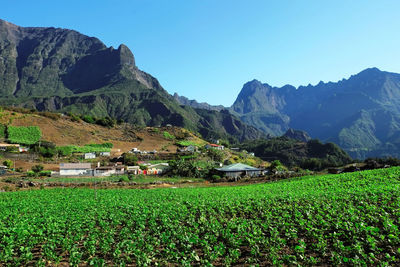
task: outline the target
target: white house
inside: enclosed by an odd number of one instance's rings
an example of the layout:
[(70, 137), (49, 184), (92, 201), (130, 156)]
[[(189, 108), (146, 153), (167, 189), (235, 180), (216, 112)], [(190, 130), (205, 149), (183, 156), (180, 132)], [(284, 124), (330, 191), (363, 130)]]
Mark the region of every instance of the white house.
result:
[(111, 153), (109, 152), (100, 152), (99, 154), (100, 156), (109, 157), (111, 156)]
[(224, 146), (215, 144), (208, 144), (204, 147), (207, 149), (213, 148), (214, 149), (220, 150), (224, 150)]
[(75, 176), (90, 175), (92, 174), (91, 169), (91, 164), (89, 163), (60, 163), (60, 176)]
[(125, 167), (120, 164), (117, 163), (116, 165), (112, 166), (100, 166), (100, 164), (99, 162), (97, 168), (94, 169), (93, 175), (96, 176), (109, 176), (115, 174), (124, 174), (125, 170)]
[(136, 175), (140, 173), (140, 167), (138, 166), (127, 166), (127, 172), (128, 174), (132, 174)]
[(20, 153), (24, 152), (28, 152), (29, 151), (29, 147), (21, 146), (19, 146), (19, 151)]
[(147, 173), (148, 175), (152, 174), (155, 175), (159, 175), (164, 173), (170, 168), (168, 163), (159, 163), (157, 164), (156, 164), (148, 166)]
[(15, 147), (14, 148), (19, 150), (20, 146), (19, 144), (2, 144), (4, 143), (0, 144), (0, 151), (6, 151), (7, 149), (7, 148), (11, 147)]
[(96, 153), (92, 152), (88, 153), (85, 153), (84, 155), (84, 159), (92, 159), (96, 158)]

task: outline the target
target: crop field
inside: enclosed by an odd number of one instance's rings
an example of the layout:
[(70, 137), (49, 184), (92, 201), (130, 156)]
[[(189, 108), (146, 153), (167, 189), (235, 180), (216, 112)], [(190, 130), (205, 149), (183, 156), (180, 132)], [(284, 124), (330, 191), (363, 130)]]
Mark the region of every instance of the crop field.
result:
[(297, 178), (270, 183), (245, 186), (144, 190), (112, 189), (99, 190), (83, 189), (57, 189), (0, 193), (0, 265), (52, 265), (69, 263), (73, 265), (162, 265), (341, 265), (400, 265), (400, 168), (385, 169), (344, 174)]
[(7, 127), (8, 135), (8, 140), (12, 143), (16, 143), (28, 145), (34, 144), (40, 140), (42, 134), (40, 128), (36, 126), (30, 126), (26, 127), (20, 126), (19, 127), (13, 126), (9, 126)]

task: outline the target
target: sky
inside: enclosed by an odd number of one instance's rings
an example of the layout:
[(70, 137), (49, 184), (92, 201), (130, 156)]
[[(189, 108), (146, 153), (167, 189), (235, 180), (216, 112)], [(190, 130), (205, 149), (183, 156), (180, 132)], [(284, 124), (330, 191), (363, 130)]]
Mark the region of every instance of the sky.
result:
[(60, 27), (75, 30), (89, 36), (97, 37), (107, 45), (116, 48), (122, 43), (128, 46), (134, 54), (137, 66), (157, 78), (163, 87), (171, 94), (176, 93), (198, 101), (231, 106), (245, 82), (256, 79), (274, 86), (289, 84), (296, 86), (341, 80), (370, 67), (377, 67), (382, 70), (400, 73), (400, 0), (340, 0), (332, 1), (310, 0), (169, 0), (71, 0), (67, 1), (31, 0), (1, 0), (0, 18), (20, 26)]

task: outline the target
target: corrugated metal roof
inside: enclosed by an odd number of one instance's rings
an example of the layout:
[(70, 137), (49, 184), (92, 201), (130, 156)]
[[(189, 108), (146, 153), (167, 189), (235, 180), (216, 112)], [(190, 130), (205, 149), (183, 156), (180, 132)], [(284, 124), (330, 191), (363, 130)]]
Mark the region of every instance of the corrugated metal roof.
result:
[(217, 170), (227, 172), (245, 171), (258, 171), (261, 169), (255, 168), (254, 167), (241, 163), (235, 163), (237, 164), (233, 164), (226, 166), (225, 166), (221, 168), (217, 168)]
[(91, 164), (89, 163), (60, 163), (60, 169), (91, 169)]

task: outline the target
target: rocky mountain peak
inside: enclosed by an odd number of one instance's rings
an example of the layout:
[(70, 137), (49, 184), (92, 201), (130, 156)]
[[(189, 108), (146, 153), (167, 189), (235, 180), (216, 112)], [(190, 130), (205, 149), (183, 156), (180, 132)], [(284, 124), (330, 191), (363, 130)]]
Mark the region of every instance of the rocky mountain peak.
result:
[(122, 44), (118, 47), (118, 53), (119, 51), (121, 65), (124, 65), (135, 66), (135, 59), (133, 54), (129, 48), (126, 45)]
[(294, 130), (296, 129), (289, 128), (285, 134), (283, 136), (293, 139), (303, 142), (307, 142), (312, 139), (311, 138), (308, 134), (307, 132), (299, 130)]

